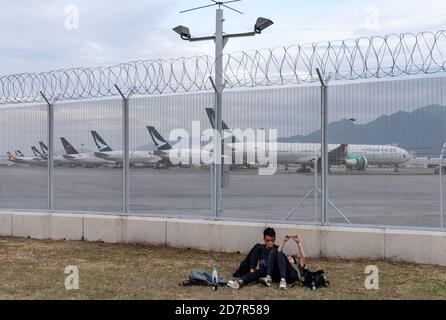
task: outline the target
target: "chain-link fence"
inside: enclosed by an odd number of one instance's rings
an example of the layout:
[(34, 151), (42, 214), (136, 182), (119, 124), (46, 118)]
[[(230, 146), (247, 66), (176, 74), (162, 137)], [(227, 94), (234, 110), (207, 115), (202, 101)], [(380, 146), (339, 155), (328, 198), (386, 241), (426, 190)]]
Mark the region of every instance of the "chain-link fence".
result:
[[(245, 162), (230, 167), (228, 180), (222, 191), (222, 211), (218, 218), (234, 220), (343, 224), (374, 226), (397, 226), (415, 228), (444, 228), (445, 172), (443, 160), (446, 135), (446, 77), (423, 78), (355, 83), (328, 83), (327, 94), (328, 124), (327, 128), (329, 169), (327, 195), (321, 189), (321, 87), (315, 84), (304, 86), (229, 91), (225, 93), (223, 121), (231, 131), (248, 129), (277, 130), (277, 168), (273, 175), (259, 175), (259, 165), (254, 162)], [(201, 135), (213, 126), (209, 110), (213, 110), (214, 94), (200, 93), (129, 98), (129, 173), (128, 211), (123, 207), (125, 174), (123, 168), (125, 149), (123, 101), (119, 99), (58, 103), (53, 105), (54, 173), (48, 180), (48, 105), (6, 106), (1, 107), (1, 150), (5, 155), (1, 168), (0, 205), (5, 209), (46, 210), (50, 204), (53, 210), (62, 211), (167, 216), (212, 217), (212, 183), (211, 166), (204, 163), (172, 163), (171, 159), (162, 156), (162, 148), (166, 142), (172, 150), (184, 151), (192, 148), (193, 135)], [(327, 196), (327, 221), (322, 221), (321, 202)], [(181, 129), (185, 136), (172, 135), (174, 130)], [(53, 196), (48, 198), (49, 184), (52, 184)], [(201, 139), (200, 150), (205, 148), (205, 141)], [(193, 132), (198, 123), (199, 131)]]
[[(223, 102), (225, 165), (222, 187), (214, 180), (213, 161), (203, 161), (214, 153), (211, 130), (215, 125), (214, 113), (215, 97), (207, 78), (214, 68), (206, 57), (180, 63), (176, 61), (141, 62), (102, 69), (75, 69), (35, 75), (17, 75), (0, 78), (2, 94), (0, 110), (0, 208), (15, 210), (40, 210), (173, 217), (198, 217), (237, 220), (347, 225), (386, 226), (444, 230), (446, 118), (446, 79), (440, 72), (444, 72), (444, 32), (374, 38), (314, 45), (292, 47), (261, 52), (227, 55), (225, 65), (226, 89)], [(221, 187), (221, 211), (215, 216), (215, 198)], [(260, 161), (261, 151), (273, 156), (266, 163)], [(321, 84), (317, 82), (315, 66), (321, 69)], [(269, 174), (261, 174), (266, 167), (275, 169)], [(266, 139), (259, 146), (257, 138), (264, 135)], [(22, 104), (43, 101), (48, 104)]]

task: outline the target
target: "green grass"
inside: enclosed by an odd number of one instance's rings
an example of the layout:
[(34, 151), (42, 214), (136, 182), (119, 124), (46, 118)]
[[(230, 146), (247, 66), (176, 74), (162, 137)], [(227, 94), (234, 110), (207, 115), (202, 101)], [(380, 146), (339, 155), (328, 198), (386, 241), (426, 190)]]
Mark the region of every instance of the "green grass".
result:
[[(13, 238), (0, 238), (0, 299), (199, 299), (250, 299), (441, 299), (446, 300), (446, 268), (442, 267), (380, 261), (349, 261), (314, 259), (309, 259), (308, 264), (311, 269), (323, 268), (326, 272), (330, 281), (330, 287), (312, 292), (306, 288), (294, 287), (285, 292), (272, 288), (266, 288), (260, 285), (250, 286), (238, 291), (223, 287), (214, 293), (211, 288), (195, 287), (179, 287), (179, 282), (186, 279), (192, 267), (211, 271), (214, 266), (218, 266), (221, 271), (221, 276), (227, 279), (243, 257), (239, 254), (210, 253), (193, 250), (126, 244), (105, 244), (101, 243), (42, 241)], [(366, 290), (364, 286), (365, 275), (364, 268), (371, 264), (378, 266), (380, 273), (380, 289), (375, 291)], [(67, 265), (77, 265), (80, 273), (80, 290), (66, 290), (64, 284), (66, 276), (63, 271)]]

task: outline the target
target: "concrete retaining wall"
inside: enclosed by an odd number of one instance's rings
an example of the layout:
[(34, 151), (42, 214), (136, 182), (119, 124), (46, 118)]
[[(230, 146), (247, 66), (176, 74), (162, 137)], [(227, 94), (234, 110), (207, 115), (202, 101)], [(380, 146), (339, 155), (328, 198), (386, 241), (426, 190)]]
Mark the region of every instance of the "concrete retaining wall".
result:
[[(164, 245), (180, 248), (189, 248), (220, 252), (236, 252), (247, 253), (254, 243), (262, 242), (262, 233), (265, 227), (274, 227), (279, 240), (286, 234), (298, 232), (304, 244), (307, 256), (315, 258), (322, 257), (344, 259), (393, 260), (446, 266), (446, 232), (410, 231), (383, 229), (351, 228), (273, 224), (181, 219), (138, 217), (124, 217), (103, 215), (14, 212), (0, 212), (0, 236), (30, 237), (38, 239), (101, 241), (111, 243), (142, 243), (154, 245)], [(295, 253), (296, 249), (291, 243), (285, 250), (290, 253)]]

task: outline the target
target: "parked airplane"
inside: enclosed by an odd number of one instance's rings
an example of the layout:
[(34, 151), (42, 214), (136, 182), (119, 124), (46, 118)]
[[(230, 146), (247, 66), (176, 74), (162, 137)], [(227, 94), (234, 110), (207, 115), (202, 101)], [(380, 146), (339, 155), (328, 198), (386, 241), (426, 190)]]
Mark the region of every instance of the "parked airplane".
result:
[[(412, 158), (408, 151), (395, 146), (383, 145), (363, 145), (329, 144), (328, 149), (329, 165), (344, 165), (350, 170), (364, 170), (370, 165), (389, 165), (393, 166), (397, 169), (399, 165), (404, 164)], [(297, 164), (303, 166), (301, 171), (305, 172), (307, 166), (314, 167), (317, 160), (320, 169), (321, 155), (321, 145), (317, 143), (281, 143), (276, 143), (278, 163), (287, 166), (291, 164)], [(244, 148), (241, 142), (234, 142), (233, 138), (232, 146), (233, 150), (256, 150), (255, 142), (246, 142)], [(215, 114), (213, 108), (205, 108), (212, 127), (215, 129)], [(224, 123), (223, 128), (230, 132), (228, 126)], [(256, 159), (252, 153), (250, 159)], [(246, 152), (244, 152), (244, 159), (247, 157)]]
[(66, 160), (71, 162), (73, 164), (78, 164), (86, 166), (113, 165), (115, 162), (102, 159), (97, 157), (90, 153), (79, 153), (64, 137), (60, 137), (61, 142), (66, 152), (63, 156)]
[(23, 156), (16, 157), (10, 152), (9, 151), (7, 152), (8, 160), (10, 162), (21, 165), (21, 164), (30, 165), (43, 165), (46, 163), (43, 161), (35, 157), (26, 157), (22, 155)]
[[(99, 134), (95, 131), (91, 131), (92, 136), (95, 143), (98, 149), (98, 152), (94, 152), (95, 156), (102, 159), (112, 161), (121, 164), (123, 163), (123, 151), (116, 151), (111, 148)], [(129, 164), (147, 164), (151, 165), (156, 164), (162, 160), (162, 158), (156, 155), (151, 152), (145, 151), (130, 151), (129, 154)]]
[[(42, 152), (39, 152), (34, 146), (34, 153), (38, 153), (40, 158), (46, 161), (48, 161), (48, 150), (49, 150), (47, 146), (44, 142), (40, 141), (39, 140), (39, 145), (41, 149)], [(55, 165), (72, 165), (76, 163), (74, 163), (68, 159), (67, 159), (62, 155), (54, 155), (53, 157), (53, 161)]]
[(16, 149), (15, 154), (18, 158), (23, 157), (24, 157), (23, 153), (19, 150), (17, 150)]
[[(166, 165), (176, 165), (181, 166), (184, 164), (193, 164), (195, 159), (199, 159), (200, 163), (203, 163), (203, 160), (211, 161), (212, 152), (201, 148), (182, 148), (180, 142), (176, 145), (173, 148), (170, 143), (165, 140), (159, 132), (152, 126), (146, 126), (147, 129), (154, 143), (156, 148), (153, 153), (161, 157)], [(171, 164), (173, 160), (174, 164)]]

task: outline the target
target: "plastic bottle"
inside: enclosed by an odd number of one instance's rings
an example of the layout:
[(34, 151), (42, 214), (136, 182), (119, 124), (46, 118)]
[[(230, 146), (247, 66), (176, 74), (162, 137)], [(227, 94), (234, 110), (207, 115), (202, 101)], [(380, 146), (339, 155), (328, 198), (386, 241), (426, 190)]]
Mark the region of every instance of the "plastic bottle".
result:
[(212, 280), (213, 286), (213, 290), (216, 291), (218, 290), (218, 282), (219, 284), (218, 277), (218, 273), (217, 268), (214, 267), (212, 274)]

